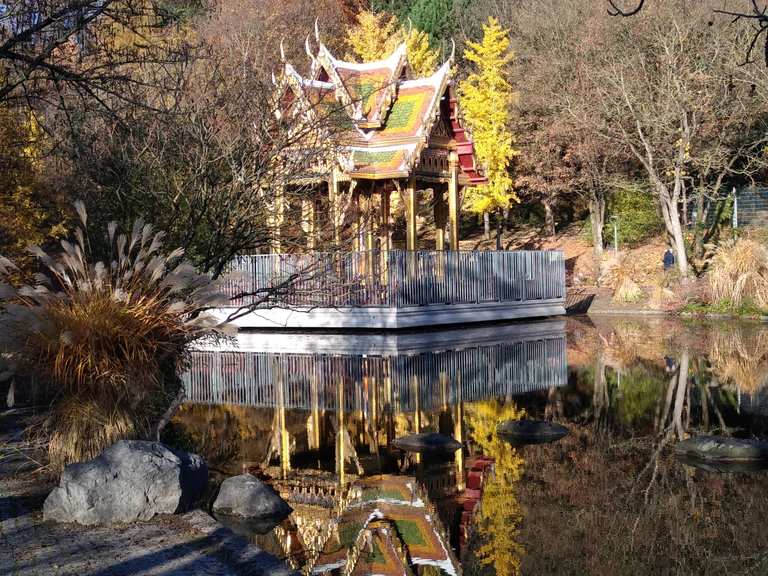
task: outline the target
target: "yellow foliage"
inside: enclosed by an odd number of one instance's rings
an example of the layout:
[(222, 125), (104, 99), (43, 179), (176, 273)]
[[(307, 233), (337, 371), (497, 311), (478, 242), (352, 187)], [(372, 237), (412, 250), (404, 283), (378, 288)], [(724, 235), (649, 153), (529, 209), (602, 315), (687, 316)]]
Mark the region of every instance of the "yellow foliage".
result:
[(482, 27), (484, 32), (482, 43), (468, 42), (464, 55), (467, 60), (474, 64), (474, 71), (461, 83), (459, 88), (464, 116), (472, 132), (477, 158), (486, 171), (488, 183), (482, 186), (469, 189), (466, 196), (469, 209), (479, 213), (506, 208), (518, 199), (513, 190), (513, 180), (509, 171), (512, 158), (518, 153), (514, 147), (514, 138), (510, 129), (511, 109), (515, 96), (509, 78), (509, 65), (514, 57), (509, 48), (510, 42), (508, 33), (495, 18), (489, 18), (488, 23)]
[(485, 565), (493, 565), (497, 575), (511, 576), (519, 574), (521, 558), (524, 553), (524, 548), (518, 541), (519, 529), (523, 516), (516, 494), (515, 488), (522, 475), (524, 461), (515, 448), (498, 436), (497, 425), (504, 420), (523, 418), (526, 413), (513, 403), (504, 404), (495, 399), (488, 401), (480, 402), (467, 407), (467, 420), (473, 442), (482, 449), (483, 454), (494, 457), (495, 461), (494, 474), (484, 485), (482, 503), (477, 519), (477, 533), (481, 544), (475, 553)]
[(42, 131), (34, 115), (22, 113), (0, 108), (0, 193), (0, 254), (15, 258), (18, 264), (24, 266), (29, 259), (26, 255), (26, 247), (30, 244), (40, 244), (48, 237), (62, 234), (65, 228), (59, 223), (52, 225), (52, 214), (41, 205), (41, 194), (36, 188), (40, 168), (41, 149), (43, 137)]
[[(438, 67), (439, 57), (438, 52), (430, 47), (428, 33), (413, 28), (407, 38), (407, 42), (408, 62), (413, 74), (419, 77), (428, 76), (434, 73)], [(406, 31), (401, 33), (405, 35)]]
[(405, 40), (407, 44), (408, 62), (412, 72), (416, 76), (427, 76), (435, 72), (439, 59), (439, 53), (430, 47), (428, 34), (416, 29), (406, 30), (395, 17), (385, 12), (375, 13), (371, 11), (362, 11), (358, 16), (358, 24), (351, 30), (348, 40), (349, 50), (344, 57), (349, 60), (367, 62), (383, 59), (391, 55), (398, 45)]
[(361, 11), (357, 17), (358, 23), (350, 32), (348, 39), (349, 50), (344, 58), (349, 60), (367, 62), (383, 59), (390, 55), (402, 40), (399, 23), (396, 18), (385, 12), (377, 13), (370, 11)]

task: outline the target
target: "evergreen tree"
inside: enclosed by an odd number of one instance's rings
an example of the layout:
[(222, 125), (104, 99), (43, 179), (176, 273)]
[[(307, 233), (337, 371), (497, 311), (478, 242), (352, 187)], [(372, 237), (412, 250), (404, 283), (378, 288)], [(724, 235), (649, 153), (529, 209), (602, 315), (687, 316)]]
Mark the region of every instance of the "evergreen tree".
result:
[(408, 14), (415, 28), (428, 34), (432, 45), (436, 46), (440, 44), (442, 40), (447, 39), (451, 36), (454, 28), (454, 11), (453, 0), (415, 0)]
[(497, 19), (491, 18), (484, 26), (482, 43), (468, 42), (464, 55), (473, 68), (467, 79), (460, 83), (459, 89), (464, 116), (472, 132), (477, 159), (484, 168), (488, 180), (487, 184), (469, 189), (466, 196), (470, 210), (479, 213), (507, 210), (517, 198), (514, 192), (510, 166), (512, 159), (517, 153), (514, 147), (514, 137), (511, 131), (511, 108), (515, 96), (509, 78), (509, 66), (514, 57), (509, 48), (510, 42), (508, 31), (501, 27)]

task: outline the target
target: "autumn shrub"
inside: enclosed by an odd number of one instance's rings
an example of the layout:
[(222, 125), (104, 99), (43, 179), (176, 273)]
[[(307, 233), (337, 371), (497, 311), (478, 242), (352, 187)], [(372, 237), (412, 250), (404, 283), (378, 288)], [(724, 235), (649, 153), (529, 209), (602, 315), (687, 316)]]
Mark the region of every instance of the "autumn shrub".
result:
[[(37, 383), (50, 410), (42, 428), (48, 442), (51, 466), (58, 469), (66, 463), (91, 457), (119, 438), (147, 436), (181, 386), (178, 375), (186, 360), (190, 344), (198, 339), (222, 337), (225, 328), (204, 311), (209, 307), (223, 303), (216, 284), (183, 259), (183, 251), (163, 252), (163, 232), (154, 233), (152, 226), (137, 220), (130, 235), (119, 233), (115, 224), (108, 225), (108, 240), (113, 252), (110, 261), (89, 263), (89, 242), (86, 230), (87, 216), (81, 203), (76, 206), (81, 221), (74, 233), (74, 242), (61, 241), (61, 252), (53, 257), (38, 247), (29, 248), (41, 268), (32, 284), (16, 287), (8, 283), (0, 284), (0, 348), (8, 351), (15, 374)], [(8, 277), (17, 268), (7, 258), (0, 258), (0, 277)]]
[(768, 309), (768, 253), (764, 246), (752, 240), (744, 239), (725, 242), (716, 250), (711, 262), (708, 277), (712, 303), (727, 302), (729, 306), (736, 309), (752, 305), (762, 310)]
[(617, 302), (630, 303), (637, 302), (643, 299), (644, 295), (643, 291), (633, 278), (636, 272), (632, 262), (623, 256), (606, 262), (606, 273), (601, 279), (601, 283), (613, 287), (613, 300)]

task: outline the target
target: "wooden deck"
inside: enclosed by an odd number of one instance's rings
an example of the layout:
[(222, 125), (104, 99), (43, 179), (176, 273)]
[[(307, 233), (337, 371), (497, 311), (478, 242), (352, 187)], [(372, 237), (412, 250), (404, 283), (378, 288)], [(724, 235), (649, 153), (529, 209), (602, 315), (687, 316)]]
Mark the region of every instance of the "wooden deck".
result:
[(240, 257), (231, 265), (235, 277), (224, 286), (233, 306), (215, 311), (217, 317), (226, 318), (239, 309), (250, 306), (255, 307), (232, 323), (242, 328), (397, 329), (565, 315), (565, 268), (563, 254), (558, 251), (493, 251), (471, 252), (431, 251), (387, 251), (381, 252), (288, 254), (284, 255), (271, 254)]

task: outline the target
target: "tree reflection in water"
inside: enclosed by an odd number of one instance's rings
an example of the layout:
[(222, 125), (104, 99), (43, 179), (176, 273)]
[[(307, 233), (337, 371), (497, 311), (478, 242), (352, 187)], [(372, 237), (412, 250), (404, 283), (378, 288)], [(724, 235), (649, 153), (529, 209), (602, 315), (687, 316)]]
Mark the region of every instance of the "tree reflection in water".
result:
[[(763, 574), (768, 572), (768, 538), (763, 525), (768, 510), (766, 474), (717, 474), (683, 465), (670, 450), (681, 439), (701, 434), (764, 435), (766, 418), (761, 413), (765, 392), (763, 363), (768, 356), (768, 329), (753, 323), (685, 323), (667, 320), (601, 319), (590, 322), (572, 322), (569, 326), (569, 367), (572, 373), (571, 385), (561, 393), (567, 400), (563, 409), (573, 433), (557, 444), (525, 451), (526, 464), (518, 495), (526, 517), (519, 537), (528, 552), (522, 563), (523, 574)], [(540, 403), (533, 402), (527, 410), (545, 412)]]

